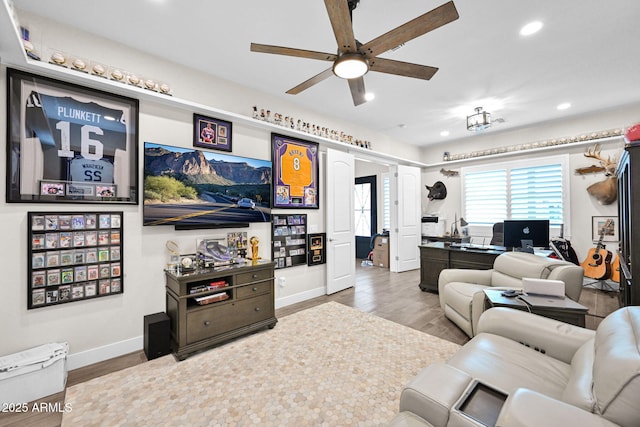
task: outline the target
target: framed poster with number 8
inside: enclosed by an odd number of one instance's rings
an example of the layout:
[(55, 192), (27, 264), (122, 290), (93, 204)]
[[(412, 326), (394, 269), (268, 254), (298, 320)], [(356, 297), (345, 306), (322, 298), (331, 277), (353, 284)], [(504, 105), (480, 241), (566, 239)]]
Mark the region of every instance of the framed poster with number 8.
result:
[(8, 100), (7, 189), (6, 194), (7, 202), (48, 202), (138, 204), (138, 100), (124, 97), (8, 68)]
[(302, 140), (272, 133), (273, 187), (273, 208), (304, 208), (315, 209), (319, 208), (318, 195), (318, 161), (319, 147), (317, 143)]

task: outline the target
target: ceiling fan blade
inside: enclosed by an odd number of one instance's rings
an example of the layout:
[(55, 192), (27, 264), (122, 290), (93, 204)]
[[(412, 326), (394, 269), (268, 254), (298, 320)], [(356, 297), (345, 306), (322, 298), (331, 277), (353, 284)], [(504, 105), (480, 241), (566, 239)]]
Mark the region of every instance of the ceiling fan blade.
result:
[(350, 79), (348, 81), (353, 101), (355, 106), (357, 106), (367, 102), (365, 98), (366, 91), (364, 84), (364, 79), (361, 77), (358, 78)]
[(322, 81), (333, 75), (333, 70), (330, 68), (314, 76), (302, 83), (287, 91), (286, 93), (295, 95), (301, 92)]
[(355, 53), (357, 49), (356, 43), (351, 20), (351, 13), (348, 6), (347, 0), (325, 0), (325, 4), (337, 43), (339, 52), (344, 53), (344, 52)]
[(378, 58), (371, 59), (370, 64), (370, 71), (373, 71), (396, 75), (421, 79), (430, 80), (439, 69), (436, 67), (427, 66), (382, 58)]
[(451, 22), (459, 18), (458, 12), (452, 0), (388, 32), (367, 43), (360, 48), (360, 52), (364, 53), (369, 59), (389, 50)]
[(250, 50), (255, 52), (284, 55), (289, 56), (300, 57), (309, 59), (313, 59), (329, 61), (334, 61), (337, 59), (337, 55), (329, 53), (320, 52), (300, 49), (253, 43), (251, 43)]

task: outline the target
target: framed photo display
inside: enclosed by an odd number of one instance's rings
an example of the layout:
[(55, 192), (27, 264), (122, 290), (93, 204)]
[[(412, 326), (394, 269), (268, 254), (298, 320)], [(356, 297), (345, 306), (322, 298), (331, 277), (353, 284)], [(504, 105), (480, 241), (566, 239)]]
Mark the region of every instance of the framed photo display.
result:
[(319, 144), (273, 133), (272, 134), (273, 186), (273, 208), (304, 208), (319, 209), (318, 188), (318, 164)]
[(313, 265), (324, 264), (326, 261), (326, 246), (325, 248), (326, 233), (314, 233), (312, 234), (308, 234), (308, 249), (307, 247), (308, 256), (307, 265), (311, 266)]
[(28, 212), (28, 278), (27, 293), (28, 309), (31, 309), (123, 293), (123, 212), (91, 212)]
[(7, 202), (50, 202), (138, 204), (138, 100), (124, 97), (8, 68), (7, 159)]
[(618, 234), (618, 216), (592, 216), (592, 241), (598, 241), (602, 237), (602, 242), (617, 242), (620, 240)]
[(232, 151), (232, 123), (227, 121), (221, 120), (200, 115), (194, 113), (194, 133), (193, 146), (230, 152)]

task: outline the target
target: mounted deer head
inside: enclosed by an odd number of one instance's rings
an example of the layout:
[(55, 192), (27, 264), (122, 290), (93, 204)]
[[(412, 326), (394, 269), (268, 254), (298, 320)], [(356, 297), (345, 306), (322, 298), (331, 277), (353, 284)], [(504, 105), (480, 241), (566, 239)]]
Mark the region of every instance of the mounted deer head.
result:
[(584, 156), (598, 160), (603, 170), (606, 177), (605, 180), (592, 184), (587, 188), (587, 192), (597, 200), (600, 204), (605, 205), (613, 203), (617, 198), (617, 178), (615, 175), (615, 171), (617, 163), (615, 158), (608, 157), (604, 159), (601, 154), (601, 148), (599, 144), (595, 144), (592, 148), (588, 148)]

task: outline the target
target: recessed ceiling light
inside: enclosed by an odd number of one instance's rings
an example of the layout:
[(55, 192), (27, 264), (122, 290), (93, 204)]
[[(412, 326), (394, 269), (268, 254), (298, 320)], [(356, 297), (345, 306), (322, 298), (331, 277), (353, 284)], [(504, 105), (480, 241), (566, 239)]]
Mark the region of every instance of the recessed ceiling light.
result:
[(532, 22), (527, 24), (521, 28), (520, 33), (520, 34), (524, 36), (528, 36), (534, 34), (539, 31), (542, 27), (543, 23), (539, 21), (534, 21)]
[(374, 99), (375, 99), (375, 94), (371, 92), (367, 92), (364, 97), (366, 101), (370, 101)]
[(442, 131), (440, 134), (440, 136), (445, 137), (450, 135), (450, 132), (445, 130), (446, 131)]
[(567, 102), (559, 104), (556, 108), (559, 110), (565, 110), (571, 107), (571, 104)]

